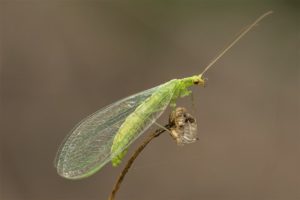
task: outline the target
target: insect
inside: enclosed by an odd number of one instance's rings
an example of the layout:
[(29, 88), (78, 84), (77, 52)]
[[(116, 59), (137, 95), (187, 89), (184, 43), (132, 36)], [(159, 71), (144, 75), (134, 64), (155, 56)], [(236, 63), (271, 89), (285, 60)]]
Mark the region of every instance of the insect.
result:
[(171, 112), (169, 119), (170, 131), (169, 131), (171, 135), (176, 141), (178, 145), (182, 145), (192, 143), (198, 140), (197, 135), (197, 124), (195, 119), (192, 115), (188, 113), (186, 109), (182, 107), (177, 107), (176, 109)]
[[(87, 117), (77, 124), (63, 142), (58, 151), (55, 162), (58, 174), (69, 179), (78, 179), (87, 177), (93, 174), (99, 170), (110, 161), (112, 161), (113, 166), (118, 166), (125, 155), (128, 147), (135, 140), (151, 126), (161, 115), (169, 105), (174, 108), (176, 104), (177, 99), (191, 94), (190, 87), (194, 85), (205, 86), (206, 79), (203, 76), (207, 70), (231, 48), (235, 44), (260, 21), (266, 16), (273, 12), (269, 11), (261, 16), (256, 20), (247, 28), (205, 68), (201, 74), (181, 79), (174, 79), (156, 87), (133, 95), (116, 102), (98, 111)], [(185, 133), (195, 133), (194, 129), (175, 130), (174, 134)], [(188, 142), (194, 139), (193, 137), (183, 138), (185, 137), (179, 137), (181, 143)], [(191, 121), (190, 125), (194, 125)]]

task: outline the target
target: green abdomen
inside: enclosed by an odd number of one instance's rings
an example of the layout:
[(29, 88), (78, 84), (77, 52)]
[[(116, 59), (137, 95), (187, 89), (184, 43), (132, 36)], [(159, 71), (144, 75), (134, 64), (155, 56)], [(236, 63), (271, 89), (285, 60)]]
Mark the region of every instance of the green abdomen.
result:
[(170, 102), (173, 97), (178, 82), (177, 78), (162, 85), (148, 98), (140, 105), (136, 108), (134, 112), (129, 115), (119, 129), (115, 137), (111, 148), (112, 158), (112, 163), (115, 167), (120, 163), (126, 152), (126, 147), (132, 142), (146, 129), (156, 120), (165, 109)]

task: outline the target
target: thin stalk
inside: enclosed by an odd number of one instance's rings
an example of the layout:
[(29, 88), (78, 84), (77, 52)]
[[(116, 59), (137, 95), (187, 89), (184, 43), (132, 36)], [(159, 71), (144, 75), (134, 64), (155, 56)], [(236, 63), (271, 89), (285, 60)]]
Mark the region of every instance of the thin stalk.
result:
[(165, 125), (165, 129), (161, 128), (150, 134), (148, 138), (146, 138), (142, 144), (137, 148), (131, 157), (128, 161), (126, 165), (123, 169), (118, 178), (108, 199), (111, 200), (115, 200), (115, 197), (120, 188), (121, 184), (123, 181), (130, 168), (136, 159), (139, 155), (144, 149), (153, 139), (157, 137), (170, 128), (170, 127), (169, 123), (168, 125)]

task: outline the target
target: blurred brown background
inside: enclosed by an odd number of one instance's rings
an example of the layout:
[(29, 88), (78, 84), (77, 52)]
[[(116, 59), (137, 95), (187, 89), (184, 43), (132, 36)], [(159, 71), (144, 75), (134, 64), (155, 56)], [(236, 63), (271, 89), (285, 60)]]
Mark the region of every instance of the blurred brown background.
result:
[[(116, 199), (152, 199), (259, 200), (300, 200), (300, 124), (299, 23), (299, 4), (295, 1), (143, 1), (83, 1), (13, 0), (0, 2), (1, 30), (1, 177), (1, 199), (10, 200), (87, 200), (106, 199), (121, 169), (107, 165), (101, 171), (90, 178), (78, 181), (65, 180), (57, 175), (53, 162), (58, 146), (69, 131), (82, 118), (98, 109), (119, 99), (170, 80), (200, 73), (213, 57), (243, 28), (264, 12), (272, 9), (276, 13), (264, 20), (206, 74), (209, 79), (207, 88), (193, 88), (197, 113), (193, 112), (199, 123), (199, 142), (183, 147), (177, 146), (167, 133), (156, 140), (139, 157), (123, 183)], [(191, 109), (191, 99), (187, 98), (178, 103)], [(159, 122), (164, 125), (169, 110)], [(131, 152), (141, 140), (140, 138), (131, 148)]]

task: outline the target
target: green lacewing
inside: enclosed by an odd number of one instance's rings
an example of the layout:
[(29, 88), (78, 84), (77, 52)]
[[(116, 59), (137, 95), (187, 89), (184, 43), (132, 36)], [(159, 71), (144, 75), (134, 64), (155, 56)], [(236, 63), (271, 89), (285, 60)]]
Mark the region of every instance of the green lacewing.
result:
[(87, 117), (77, 124), (63, 142), (58, 151), (55, 162), (58, 174), (69, 179), (78, 179), (87, 177), (93, 174), (99, 170), (110, 161), (112, 161), (113, 166), (117, 166), (121, 161), (125, 154), (129, 145), (143, 133), (158, 119), (168, 106), (175, 107), (177, 99), (191, 94), (190, 87), (194, 85), (204, 86), (206, 79), (202, 77), (208, 69), (219, 59), (262, 19), (273, 12), (269, 11), (258, 18), (240, 34), (208, 65), (200, 75), (195, 75), (190, 77), (179, 79), (174, 79), (151, 89), (146, 90), (123, 99), (103, 108)]

